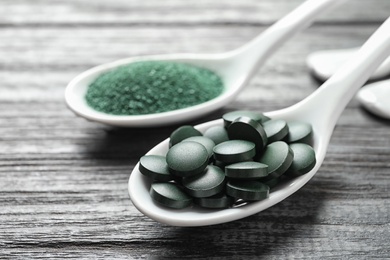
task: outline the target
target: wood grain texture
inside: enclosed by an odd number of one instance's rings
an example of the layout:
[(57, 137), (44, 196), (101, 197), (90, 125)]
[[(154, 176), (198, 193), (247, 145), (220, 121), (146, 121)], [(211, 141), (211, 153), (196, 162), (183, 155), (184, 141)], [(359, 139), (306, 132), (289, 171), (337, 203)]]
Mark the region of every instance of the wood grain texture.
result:
[[(2, 0), (0, 7), (0, 259), (56, 259), (61, 258), (98, 259), (203, 259), (389, 259), (390, 217), (390, 122), (367, 114), (354, 99), (343, 113), (337, 125), (324, 163), (317, 175), (302, 189), (286, 200), (263, 212), (235, 222), (201, 228), (176, 228), (157, 223), (145, 217), (133, 207), (127, 193), (127, 182), (132, 169), (140, 157), (156, 144), (166, 138), (176, 126), (153, 129), (123, 129), (104, 126), (76, 117), (64, 106), (63, 95), (65, 86), (77, 74), (93, 66), (128, 56), (178, 52), (220, 52), (236, 48), (251, 39), (273, 22), (302, 1), (298, 0), (190, 1), (146, 1), (58, 0), (50, 1)], [(309, 75), (304, 59), (310, 52), (323, 49), (355, 47), (361, 45), (390, 13), (390, 0), (350, 0), (325, 17), (321, 17), (315, 25), (292, 39), (272, 57), (236, 100), (223, 109), (204, 118), (188, 123), (195, 124), (219, 117), (225, 112), (237, 109), (268, 111), (294, 104), (315, 90), (320, 84)]]
[[(135, 0), (113, 0), (109, 1), (99, 0), (92, 1), (88, 0), (35, 0), (33, 4), (27, 0), (2, 0), (2, 8), (0, 12), (0, 25), (7, 26), (68, 26), (79, 25), (88, 26), (111, 25), (133, 25), (152, 24), (159, 27), (163, 27), (174, 24), (197, 26), (204, 24), (210, 25), (215, 24), (270, 24), (291, 10), (303, 1), (299, 0), (276, 0), (272, 1), (244, 0), (239, 1), (231, 0), (216, 0), (212, 1), (202, 0), (189, 0), (185, 1), (175, 0), (168, 0), (164, 1), (154, 0), (141, 1)], [(389, 4), (388, 0), (352, 0), (348, 1), (343, 0), (342, 6), (334, 9), (318, 20), (331, 23), (339, 22), (348, 23), (375, 22), (387, 18)]]

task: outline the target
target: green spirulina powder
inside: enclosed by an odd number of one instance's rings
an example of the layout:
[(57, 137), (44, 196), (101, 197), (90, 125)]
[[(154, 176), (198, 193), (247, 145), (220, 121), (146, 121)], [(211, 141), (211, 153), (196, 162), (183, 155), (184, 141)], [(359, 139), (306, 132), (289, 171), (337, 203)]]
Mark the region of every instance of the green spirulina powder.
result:
[(95, 81), (91, 83), (87, 91), (86, 100), (89, 106), (96, 110), (109, 114), (120, 115), (141, 115), (157, 113), (175, 110), (199, 104), (207, 101), (219, 96), (222, 92), (224, 87), (220, 77), (210, 70), (190, 65), (180, 63), (157, 61), (149, 61), (147, 62), (138, 62), (122, 66), (101, 75)]

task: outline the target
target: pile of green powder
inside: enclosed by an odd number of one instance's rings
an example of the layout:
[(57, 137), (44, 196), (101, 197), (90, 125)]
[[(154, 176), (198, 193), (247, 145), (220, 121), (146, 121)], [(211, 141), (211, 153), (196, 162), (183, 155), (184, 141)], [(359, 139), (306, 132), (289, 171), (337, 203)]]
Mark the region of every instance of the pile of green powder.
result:
[(219, 96), (222, 92), (224, 87), (221, 78), (210, 70), (180, 63), (157, 61), (148, 61), (146, 62), (138, 62), (123, 66), (117, 68), (101, 75), (95, 81), (91, 83), (87, 91), (86, 98), (88, 105), (94, 109), (108, 114), (121, 115), (141, 115), (157, 113), (175, 110), (199, 104), (207, 101)]

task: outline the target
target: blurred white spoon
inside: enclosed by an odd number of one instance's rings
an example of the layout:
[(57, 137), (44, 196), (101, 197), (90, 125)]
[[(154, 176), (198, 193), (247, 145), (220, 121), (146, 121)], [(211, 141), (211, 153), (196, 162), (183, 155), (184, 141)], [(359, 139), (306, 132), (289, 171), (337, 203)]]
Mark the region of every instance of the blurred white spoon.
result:
[(381, 117), (388, 119), (390, 119), (390, 80), (384, 80), (380, 81), (366, 85), (358, 92), (356, 96), (357, 98), (363, 106), (365, 108), (372, 113)]
[[(345, 63), (354, 55), (356, 54), (359, 48), (353, 48), (347, 49), (326, 50), (314, 52), (307, 56), (306, 63), (313, 75), (322, 81), (325, 81), (329, 78)], [(390, 57), (388, 57), (374, 72), (369, 79), (374, 80), (380, 79), (390, 75)]]
[[(298, 190), (310, 180), (318, 170), (323, 162), (334, 127), (341, 113), (359, 88), (364, 84), (369, 77), (390, 53), (390, 17), (385, 22), (368, 40), (354, 57), (312, 94), (297, 104), (282, 110), (265, 113), (269, 117), (276, 119), (281, 118), (288, 121), (297, 120), (309, 123), (313, 126), (313, 143), (316, 154), (316, 165), (309, 173), (290, 180), (276, 188), (267, 199), (250, 203), (241, 207), (218, 210), (210, 210), (202, 209), (196, 206), (180, 210), (169, 209), (154, 203), (149, 194), (150, 180), (139, 172), (137, 163), (130, 177), (128, 186), (130, 197), (135, 207), (145, 215), (157, 221), (176, 226), (199, 226), (217, 224), (240, 219), (259, 212), (272, 206), (286, 198)], [(168, 138), (166, 140), (154, 147), (148, 154), (166, 155), (168, 148)], [(196, 126), (201, 132), (212, 126), (222, 125), (222, 120), (215, 120)]]
[[(327, 80), (329, 78), (345, 63), (354, 55), (356, 55), (358, 48), (352, 48), (350, 49), (324, 50), (311, 53), (306, 60), (307, 65), (314, 76), (323, 81)], [(372, 113), (383, 118), (390, 119), (390, 80), (383, 80), (368, 85), (359, 90), (356, 97), (363, 107)], [(390, 55), (374, 72), (369, 79), (372, 80), (377, 80), (382, 79), (390, 75)]]
[[(65, 92), (65, 100), (68, 107), (76, 114), (89, 120), (111, 125), (133, 127), (146, 127), (168, 125), (190, 120), (209, 113), (222, 107), (235, 98), (253, 75), (276, 50), (289, 38), (308, 26), (318, 15), (336, 3), (340, 3), (340, 0), (308, 0), (270, 27), (249, 43), (235, 50), (224, 53), (216, 54), (174, 54), (154, 56), (135, 57), (116, 61), (95, 67), (75, 77), (67, 86)], [(225, 89), (223, 93), (216, 98), (204, 103), (186, 108), (167, 112), (143, 115), (112, 115), (100, 112), (93, 109), (86, 103), (85, 96), (89, 84), (97, 78), (101, 74), (120, 66), (134, 62), (148, 60), (159, 60), (185, 63), (209, 69), (217, 73), (222, 79)]]

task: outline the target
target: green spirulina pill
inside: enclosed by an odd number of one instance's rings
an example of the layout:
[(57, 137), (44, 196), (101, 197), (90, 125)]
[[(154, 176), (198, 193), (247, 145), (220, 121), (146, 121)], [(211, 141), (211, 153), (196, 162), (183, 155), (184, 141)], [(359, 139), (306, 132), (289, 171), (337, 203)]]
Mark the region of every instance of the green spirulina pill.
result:
[(252, 201), (255, 200), (261, 200), (267, 198), (269, 195), (269, 187), (266, 185), (258, 181), (242, 180), (230, 180), (227, 184), (226, 191), (227, 195), (240, 199)]
[(210, 138), (203, 136), (194, 136), (183, 140), (182, 142), (187, 142), (189, 141), (196, 142), (204, 146), (206, 149), (209, 155), (209, 157), (212, 157), (213, 153), (213, 149), (215, 145), (214, 140), (213, 142)]
[(206, 137), (211, 138), (209, 139), (213, 140), (216, 145), (218, 144), (229, 140), (228, 134), (226, 129), (222, 126), (214, 126), (209, 128), (202, 134)]
[(272, 143), (273, 142), (282, 140), (289, 133), (289, 129), (286, 121), (284, 120), (279, 119), (275, 120), (270, 120), (266, 122), (263, 124), (264, 130), (268, 139), (268, 143)]
[(152, 183), (150, 190), (150, 194), (153, 200), (164, 206), (177, 209), (186, 208), (192, 204), (192, 198), (188, 195), (177, 185), (173, 183), (168, 182), (166, 183)]
[(224, 170), (226, 165), (228, 164), (225, 163), (220, 161), (214, 160), (213, 165), (214, 165)]
[(183, 179), (182, 184), (186, 192), (190, 195), (197, 198), (213, 196), (213, 195), (217, 194), (223, 190), (225, 186), (225, 175), (223, 171), (219, 168), (215, 166), (209, 165), (203, 173), (195, 176), (187, 177)]
[(279, 182), (279, 178), (274, 178), (266, 181), (262, 181), (262, 183), (266, 185), (271, 189), (275, 187)]
[(201, 198), (194, 198), (194, 203), (202, 207), (207, 208), (219, 209), (228, 208), (232, 206), (235, 200), (234, 198), (227, 195), (223, 192), (220, 193), (209, 197)]
[(171, 147), (176, 144), (179, 143), (185, 139), (195, 136), (202, 136), (202, 133), (196, 129), (192, 126), (188, 125), (185, 125), (178, 128), (170, 134), (169, 147)]
[(310, 146), (306, 144), (302, 143), (295, 143), (290, 145), (290, 147), (294, 154), (294, 157), (291, 165), (288, 169), (286, 173), (287, 175), (292, 176), (299, 176), (304, 174), (308, 172), (312, 169), (313, 169), (316, 163), (316, 159), (314, 149)]
[(272, 143), (267, 146), (264, 152), (260, 157), (258, 161), (267, 165), (268, 165), (268, 174), (267, 179), (276, 178), (282, 175), (290, 166), (293, 160), (294, 153), (291, 149), (288, 144), (282, 141), (278, 141)]
[(249, 162), (241, 162), (225, 166), (225, 172), (226, 176), (230, 178), (243, 179), (256, 179), (266, 177), (268, 174), (268, 165), (262, 163), (251, 161), (247, 161)]
[(182, 177), (186, 177), (196, 175), (202, 172), (206, 167), (209, 160), (209, 155), (206, 148), (202, 145), (196, 142), (190, 141), (179, 143), (170, 148), (166, 156), (166, 160), (169, 168), (171, 172), (177, 176)]
[(169, 181), (173, 179), (173, 176), (170, 174), (168, 165), (167, 164), (166, 159), (164, 156), (152, 155), (146, 155), (140, 158), (139, 167), (139, 171), (144, 175), (156, 181)]
[(241, 110), (239, 111), (234, 111), (227, 113), (222, 116), (224, 122), (224, 126), (227, 127), (235, 120), (240, 117), (248, 117), (253, 120), (257, 121), (259, 123), (263, 123), (269, 120), (269, 118), (261, 113), (251, 111)]
[(310, 124), (302, 122), (294, 121), (290, 122), (288, 122), (289, 132), (287, 135), (284, 140), (288, 143), (303, 143), (310, 144), (312, 140), (312, 127)]
[(214, 156), (215, 160), (225, 163), (234, 163), (238, 162), (251, 160), (255, 156), (256, 152), (255, 148), (255, 144), (251, 142), (243, 140), (230, 140), (219, 144), (214, 147)]
[(256, 145), (257, 150), (262, 150), (267, 143), (267, 137), (266, 133), (263, 128), (263, 127), (259, 122), (252, 119), (248, 117), (239, 117), (232, 122), (227, 128), (228, 134), (230, 139), (235, 140), (244, 140), (252, 142)]

